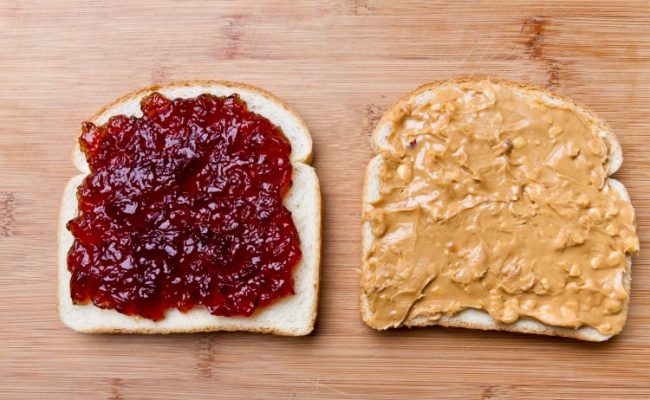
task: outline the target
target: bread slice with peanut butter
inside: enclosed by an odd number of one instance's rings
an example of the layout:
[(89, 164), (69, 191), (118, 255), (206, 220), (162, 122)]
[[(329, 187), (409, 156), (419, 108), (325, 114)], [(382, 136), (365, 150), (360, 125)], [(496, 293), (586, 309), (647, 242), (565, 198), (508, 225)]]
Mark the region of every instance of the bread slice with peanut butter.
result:
[(639, 250), (639, 240), (636, 231), (634, 210), (623, 184), (610, 177), (622, 166), (622, 149), (607, 124), (585, 108), (568, 99), (525, 84), (488, 79), (463, 79), (427, 84), (404, 97), (381, 118), (371, 140), (375, 156), (367, 167), (364, 189), (362, 243), (361, 301), (362, 319), (371, 327), (380, 330), (403, 326), (443, 326), (501, 330), (571, 337), (591, 341), (603, 341), (622, 331), (627, 316), (630, 291), (631, 256)]

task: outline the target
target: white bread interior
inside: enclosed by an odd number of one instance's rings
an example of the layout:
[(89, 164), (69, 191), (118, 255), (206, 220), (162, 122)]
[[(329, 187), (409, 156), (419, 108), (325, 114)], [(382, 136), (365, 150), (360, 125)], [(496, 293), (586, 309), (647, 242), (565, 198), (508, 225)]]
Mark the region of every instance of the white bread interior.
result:
[[(523, 318), (512, 324), (500, 324), (486, 312), (476, 309), (467, 309), (453, 316), (443, 316), (435, 320), (422, 316), (405, 320), (402, 324), (409, 327), (439, 325), (449, 327), (457, 327), (487, 330), (502, 330), (516, 332), (568, 337), (589, 341), (606, 341), (613, 335), (603, 335), (594, 328), (585, 326), (577, 329), (572, 329), (548, 325), (531, 318)], [(570, 100), (532, 86), (497, 80), (491, 80), (496, 85), (508, 85), (516, 89), (524, 102), (531, 98), (540, 99), (546, 104), (566, 107), (583, 116), (601, 128), (601, 136), (608, 144), (609, 151), (607, 168), (610, 176), (622, 166), (623, 156), (621, 147), (608, 125), (590, 111)], [(373, 134), (371, 142), (373, 150), (377, 153), (385, 146), (392, 127), (392, 123), (399, 109), (407, 104), (421, 104), (433, 98), (439, 89), (461, 86), (473, 79), (459, 79), (450, 81), (436, 82), (422, 86), (404, 97), (390, 109), (386, 113), (379, 122)], [(364, 211), (379, 198), (379, 174), (384, 158), (377, 154), (367, 165), (364, 185), (363, 202)], [(362, 250), (364, 259), (374, 240), (369, 221), (364, 221), (362, 228)], [(626, 201), (630, 201), (628, 193), (622, 183), (610, 177), (606, 181), (604, 190), (615, 190)], [(361, 297), (361, 313), (363, 321), (368, 321), (371, 316), (367, 298), (362, 290)], [(627, 257), (628, 267), (623, 279), (626, 291), (630, 293), (631, 275), (631, 257)], [(629, 298), (622, 311), (627, 315)]]
[(159, 87), (148, 88), (123, 97), (101, 110), (89, 121), (99, 125), (104, 123), (113, 115), (141, 116), (140, 99), (155, 90), (169, 98), (192, 98), (204, 93), (225, 96), (236, 93), (246, 102), (250, 110), (263, 116), (282, 129), (292, 146), (291, 158), (293, 169), (292, 186), (283, 202), (291, 213), (300, 238), (302, 257), (294, 272), (294, 284), (295, 294), (279, 300), (257, 311), (251, 317), (223, 317), (211, 315), (205, 307), (197, 307), (186, 313), (173, 309), (168, 310), (164, 319), (155, 321), (136, 316), (127, 316), (114, 310), (102, 309), (91, 304), (77, 305), (72, 303), (69, 284), (71, 275), (67, 267), (67, 253), (75, 239), (65, 227), (66, 223), (77, 215), (77, 188), (89, 172), (85, 157), (77, 144), (74, 151), (73, 162), (82, 174), (72, 178), (65, 188), (60, 211), (58, 233), (58, 293), (60, 317), (67, 326), (77, 331), (93, 333), (139, 333), (144, 334), (225, 331), (248, 331), (290, 336), (307, 335), (313, 330), (318, 306), (321, 236), (321, 196), (317, 175), (310, 165), (312, 154), (312, 142), (310, 133), (302, 119), (277, 98), (266, 91), (245, 84), (217, 81), (190, 81)]

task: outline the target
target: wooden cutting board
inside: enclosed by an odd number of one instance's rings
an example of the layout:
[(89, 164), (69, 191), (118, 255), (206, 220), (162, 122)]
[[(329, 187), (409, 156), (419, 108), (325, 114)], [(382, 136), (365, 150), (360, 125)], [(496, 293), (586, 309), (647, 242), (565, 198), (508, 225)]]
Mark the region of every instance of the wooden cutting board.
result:
[[(650, 7), (645, 2), (562, 2), (532, 5), (527, 2), (405, 2), (362, 0), (338, 0), (312, 2), (258, 1), (188, 2), (41, 2), (2, 0), (0, 12), (0, 398), (125, 399), (148, 398), (270, 398), (405, 399), (446, 398), (475, 399), (570, 398), (648, 398), (650, 394), (650, 200)], [(555, 90), (587, 105), (611, 124), (624, 149), (625, 163), (618, 177), (628, 188), (637, 211), (642, 252), (634, 259), (631, 311), (625, 333), (608, 343), (594, 344), (556, 338), (441, 328), (373, 332), (360, 321), (357, 299), (360, 250), (360, 198), (364, 166), (371, 157), (368, 136), (384, 110), (406, 92), (425, 82), (461, 76), (485, 75), (531, 82)], [(226, 79), (253, 83), (274, 92), (298, 111), (311, 129), (315, 147), (315, 166), (322, 182), (324, 225), (321, 305), (316, 331), (310, 337), (288, 338), (251, 334), (227, 333), (143, 337), (77, 334), (63, 326), (56, 313), (55, 278), (56, 225), (59, 199), (65, 183), (75, 172), (69, 156), (82, 121), (107, 102), (138, 87), (181, 79)]]

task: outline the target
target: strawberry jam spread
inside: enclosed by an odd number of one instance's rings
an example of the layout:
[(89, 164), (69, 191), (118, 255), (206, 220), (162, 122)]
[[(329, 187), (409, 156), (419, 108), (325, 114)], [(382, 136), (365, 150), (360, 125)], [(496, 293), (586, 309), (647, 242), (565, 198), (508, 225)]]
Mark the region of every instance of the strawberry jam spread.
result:
[(193, 99), (170, 100), (155, 91), (141, 100), (142, 117), (113, 116), (103, 127), (84, 122), (80, 142), (91, 171), (77, 191), (79, 215), (67, 224), (75, 239), (68, 255), (71, 295), (76, 304), (92, 303), (99, 307), (156, 320), (163, 319), (168, 308), (187, 311), (196, 306), (205, 306), (211, 314), (222, 316), (246, 316), (280, 298), (294, 293), (292, 273), (301, 257), (299, 237), (290, 212), (281, 203), (292, 183), (291, 146), (281, 129), (262, 116), (249, 111), (246, 104), (236, 95), (221, 97), (205, 94)]

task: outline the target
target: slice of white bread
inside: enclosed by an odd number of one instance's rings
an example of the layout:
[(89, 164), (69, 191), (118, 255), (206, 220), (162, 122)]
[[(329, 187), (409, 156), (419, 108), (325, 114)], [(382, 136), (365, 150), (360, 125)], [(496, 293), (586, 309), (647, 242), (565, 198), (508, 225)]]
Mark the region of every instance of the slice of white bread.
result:
[[(439, 325), (449, 327), (458, 327), (487, 330), (499, 330), (569, 337), (590, 341), (605, 341), (612, 335), (604, 335), (594, 328), (586, 326), (578, 329), (572, 329), (548, 325), (531, 318), (522, 318), (511, 324), (503, 324), (498, 322), (487, 313), (477, 309), (467, 309), (453, 316), (442, 316), (436, 320), (421, 316), (406, 319), (401, 325), (410, 327)], [(527, 99), (538, 99), (547, 104), (566, 107), (583, 116), (599, 128), (602, 139), (608, 143), (609, 152), (607, 160), (607, 169), (610, 176), (622, 166), (623, 157), (620, 145), (608, 125), (590, 111), (568, 99), (532, 86), (505, 81), (489, 79), (494, 85), (508, 85), (517, 90), (523, 101)], [(422, 104), (434, 98), (438, 90), (451, 87), (458, 87), (464, 84), (479, 81), (472, 79), (456, 79), (458, 80), (436, 82), (422, 86), (404, 97), (388, 110), (379, 122), (372, 136), (372, 147), (375, 153), (379, 154), (381, 149), (385, 147), (395, 119), (398, 115), (400, 109), (411, 104)], [(363, 204), (364, 212), (369, 209), (371, 204), (380, 198), (380, 169), (384, 161), (382, 155), (376, 155), (369, 163), (366, 172), (364, 185)], [(362, 228), (362, 251), (364, 260), (375, 239), (372, 233), (370, 222), (364, 221)], [(620, 182), (610, 177), (605, 184), (604, 190), (614, 190), (626, 201), (631, 201), (625, 188)], [(362, 318), (367, 324), (372, 316), (367, 297), (362, 289), (361, 298), (361, 310)], [(631, 258), (627, 256), (628, 268), (623, 278), (625, 289), (629, 294), (631, 279)], [(628, 300), (621, 311), (627, 315), (628, 309)], [(365, 262), (362, 261), (362, 269), (366, 268)]]
[(294, 272), (294, 294), (281, 299), (257, 311), (251, 317), (223, 317), (211, 315), (205, 307), (196, 307), (188, 312), (181, 312), (176, 309), (168, 310), (164, 319), (156, 321), (136, 316), (128, 316), (114, 310), (102, 309), (91, 304), (76, 305), (71, 301), (70, 288), (71, 273), (67, 269), (67, 253), (75, 239), (66, 228), (66, 223), (77, 215), (77, 188), (90, 171), (84, 155), (77, 144), (73, 157), (74, 165), (84, 174), (73, 177), (65, 188), (60, 211), (58, 235), (58, 296), (60, 317), (67, 326), (77, 331), (93, 333), (139, 333), (143, 334), (224, 331), (248, 331), (289, 336), (308, 335), (313, 329), (317, 313), (319, 282), (321, 239), (321, 196), (317, 175), (310, 165), (312, 154), (312, 142), (310, 132), (301, 118), (279, 99), (266, 91), (244, 84), (221, 81), (189, 81), (143, 89), (123, 97), (102, 109), (88, 121), (99, 125), (104, 124), (113, 115), (141, 116), (140, 100), (150, 93), (156, 91), (171, 99), (196, 97), (204, 93), (220, 96), (226, 96), (237, 93), (250, 110), (265, 117), (282, 129), (292, 146), (290, 158), (293, 166), (292, 185), (284, 200), (284, 204), (291, 213), (300, 238), (302, 257)]

